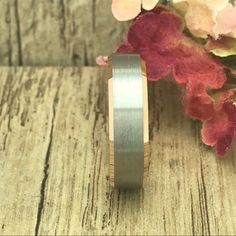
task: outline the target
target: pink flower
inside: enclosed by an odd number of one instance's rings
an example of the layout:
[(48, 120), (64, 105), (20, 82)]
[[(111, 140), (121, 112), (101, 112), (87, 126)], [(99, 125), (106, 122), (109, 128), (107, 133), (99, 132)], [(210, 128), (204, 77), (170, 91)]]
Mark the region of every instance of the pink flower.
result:
[(226, 7), (221, 11), (219, 13), (217, 16), (216, 21), (217, 22), (216, 29), (216, 33), (223, 35), (232, 36), (230, 37), (236, 38), (236, 6), (231, 4), (232, 3), (227, 3)]
[(202, 133), (203, 141), (206, 144), (215, 147), (216, 151), (218, 155), (224, 155), (229, 148), (236, 133), (236, 106), (228, 99), (234, 94), (230, 91), (226, 91), (228, 92), (223, 93), (215, 103), (214, 112), (211, 118), (204, 122), (203, 123), (203, 127), (201, 133)]
[(175, 7), (185, 14), (185, 18), (188, 29), (196, 36), (205, 38), (209, 35), (216, 39), (221, 35), (224, 35), (236, 38), (236, 6), (234, 6), (227, 0), (173, 0)]
[(115, 18), (116, 18), (120, 21), (124, 21), (129, 20), (134, 18), (140, 13), (142, 8), (146, 10), (150, 10), (154, 8), (159, 1), (160, 0), (113, 0), (112, 3), (112, 12)]

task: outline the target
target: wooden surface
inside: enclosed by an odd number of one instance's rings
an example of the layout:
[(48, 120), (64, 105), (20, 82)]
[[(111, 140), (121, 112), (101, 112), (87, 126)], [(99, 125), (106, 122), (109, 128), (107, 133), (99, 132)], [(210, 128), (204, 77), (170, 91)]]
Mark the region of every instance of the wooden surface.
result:
[(1, 67), (0, 72), (0, 129), (1, 133), (0, 148), (0, 235), (92, 235), (159, 235), (236, 235), (236, 165), (235, 148), (224, 159), (216, 158), (213, 152), (201, 143), (198, 123), (191, 121), (183, 115), (178, 92), (174, 84), (167, 81), (153, 82), (149, 83), (150, 119), (150, 135), (152, 148), (150, 172), (142, 191), (122, 192), (114, 190), (109, 186), (108, 129), (107, 82), (104, 78), (107, 72), (96, 68), (15, 68)]
[(0, 18), (0, 65), (16, 65), (39, 66), (64, 66), (87, 65), (94, 65), (96, 56), (101, 55), (110, 55), (116, 48), (121, 41), (126, 30), (127, 24), (119, 22), (112, 16), (111, 9), (111, 0), (0, 0), (0, 7), (1, 11)]

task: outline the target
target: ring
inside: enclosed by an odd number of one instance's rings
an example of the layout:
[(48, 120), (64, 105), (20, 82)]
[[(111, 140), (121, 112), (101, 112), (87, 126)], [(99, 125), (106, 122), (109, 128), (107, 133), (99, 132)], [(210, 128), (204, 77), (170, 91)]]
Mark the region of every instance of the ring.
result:
[(119, 189), (136, 189), (142, 187), (144, 178), (148, 173), (150, 152), (148, 118), (148, 102), (147, 81), (145, 65), (141, 60), (140, 56), (136, 54), (112, 54), (112, 78), (108, 80), (109, 108), (109, 148), (110, 170), (110, 181), (112, 186)]

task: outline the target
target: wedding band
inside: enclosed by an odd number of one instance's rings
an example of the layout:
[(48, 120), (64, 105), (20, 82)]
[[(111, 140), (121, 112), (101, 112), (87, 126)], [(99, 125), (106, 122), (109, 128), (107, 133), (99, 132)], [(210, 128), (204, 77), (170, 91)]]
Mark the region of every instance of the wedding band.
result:
[(110, 179), (113, 186), (119, 189), (133, 189), (142, 188), (144, 176), (148, 171), (149, 163), (149, 153), (148, 120), (148, 108), (147, 85), (147, 80), (145, 71), (142, 73), (141, 59), (139, 55), (133, 54), (112, 54), (112, 78), (108, 81), (109, 99), (109, 131), (110, 147), (109, 151), (110, 161)]

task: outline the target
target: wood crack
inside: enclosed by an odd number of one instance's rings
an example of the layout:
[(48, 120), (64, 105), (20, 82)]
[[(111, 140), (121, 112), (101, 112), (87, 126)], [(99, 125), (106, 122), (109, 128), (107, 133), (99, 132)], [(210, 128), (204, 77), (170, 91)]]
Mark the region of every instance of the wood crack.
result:
[(88, 54), (87, 49), (87, 45), (85, 41), (84, 46), (84, 64), (85, 66), (89, 66)]
[(204, 235), (205, 234), (204, 229), (204, 223), (203, 210), (201, 196), (201, 191), (199, 181), (197, 180), (198, 187), (199, 201), (200, 213), (201, 225), (202, 235)]
[(37, 216), (36, 220), (35, 233), (36, 236), (39, 234), (39, 229), (41, 221), (43, 211), (44, 207), (45, 195), (46, 186), (49, 173), (49, 164), (51, 153), (52, 141), (53, 139), (54, 125), (56, 113), (56, 109), (58, 102), (58, 94), (59, 90), (58, 89), (54, 98), (53, 105), (53, 112), (51, 122), (51, 127), (49, 135), (49, 141), (46, 153), (44, 164), (44, 171), (43, 169), (44, 174), (43, 179), (41, 183), (40, 194), (40, 200), (38, 206)]
[(5, 151), (6, 147), (6, 145), (8, 134), (5, 134), (3, 140), (3, 145), (2, 150)]
[(88, 188), (87, 197), (87, 201), (86, 206), (83, 213), (82, 220), (82, 226), (83, 228), (87, 220), (88, 214), (89, 198), (90, 200), (89, 196), (90, 198), (90, 183), (88, 183)]
[(116, 226), (118, 226), (119, 222), (119, 216), (120, 204), (120, 200), (121, 192), (119, 189), (118, 193), (117, 202), (116, 217)]
[[(159, 122), (160, 117), (159, 116), (161, 108), (160, 109), (160, 104), (156, 104), (156, 97), (157, 95), (156, 84), (152, 83), (154, 82), (149, 82), (148, 85), (148, 92), (149, 110), (149, 139), (152, 140), (154, 140), (153, 139), (155, 132), (159, 130), (160, 126), (160, 120)], [(158, 109), (153, 109), (156, 107), (158, 107)]]
[(93, 32), (95, 32), (96, 24), (96, 0), (93, 0), (92, 3), (92, 28)]
[(12, 66), (12, 44), (11, 46), (12, 37), (11, 32), (12, 34), (11, 30), (12, 31), (11, 23), (10, 10), (10, 3), (8, 2), (6, 14), (6, 22), (9, 26), (8, 35), (7, 46), (8, 44), (8, 62), (9, 66)]
[(192, 227), (192, 235), (194, 236), (195, 234), (195, 230), (194, 215), (193, 204), (193, 200), (192, 193), (190, 193), (191, 199), (191, 213)]
[(64, 0), (60, 0), (61, 13), (60, 30), (61, 35), (63, 42), (63, 46), (66, 47), (66, 39), (65, 34), (66, 24), (65, 9), (65, 5)]
[(205, 184), (204, 175), (203, 171), (202, 162), (200, 162), (200, 171), (201, 185), (198, 180), (197, 182), (198, 184), (199, 200), (200, 212), (202, 228), (202, 234), (207, 235), (211, 235), (210, 226), (208, 209), (207, 196), (206, 188)]
[(20, 20), (18, 8), (18, 0), (15, 0), (14, 5), (15, 3), (15, 11), (16, 27), (16, 31), (18, 46), (17, 44), (18, 48), (18, 60), (19, 66), (22, 66), (23, 65), (22, 48), (21, 30), (20, 21)]
[(205, 207), (206, 219), (208, 234), (211, 235), (210, 229), (210, 225), (208, 211), (207, 195), (205, 183), (203, 169), (202, 164), (202, 160), (201, 162), (201, 175), (202, 183), (203, 191)]

